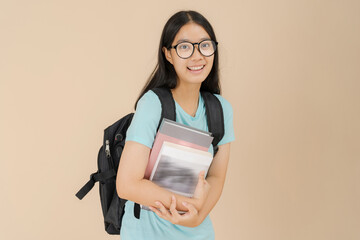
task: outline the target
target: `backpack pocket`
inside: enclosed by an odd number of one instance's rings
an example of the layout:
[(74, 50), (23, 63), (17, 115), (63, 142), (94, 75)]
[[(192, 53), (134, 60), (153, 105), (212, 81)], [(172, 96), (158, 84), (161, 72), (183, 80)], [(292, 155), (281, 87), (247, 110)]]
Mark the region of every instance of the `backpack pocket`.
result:
[(114, 192), (112, 200), (106, 215), (105, 216), (105, 227), (107, 232), (111, 234), (112, 231), (113, 233), (114, 234), (118, 234), (120, 231), (122, 219), (124, 213), (124, 209), (126, 201), (126, 200), (119, 198), (116, 192)]

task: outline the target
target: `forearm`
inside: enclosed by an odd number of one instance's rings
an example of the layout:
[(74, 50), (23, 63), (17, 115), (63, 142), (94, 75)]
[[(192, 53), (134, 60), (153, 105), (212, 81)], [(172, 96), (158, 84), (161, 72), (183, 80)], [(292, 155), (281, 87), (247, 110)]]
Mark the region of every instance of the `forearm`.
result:
[(230, 149), (230, 143), (219, 146), (219, 149), (213, 160), (212, 164), (209, 170), (206, 180), (211, 187), (206, 200), (199, 212), (199, 217), (202, 222), (207, 216), (216, 204), (220, 197), (222, 192), (225, 181), (227, 168), (229, 159)]
[(183, 211), (187, 210), (182, 204), (183, 201), (190, 203), (195, 205), (195, 199), (185, 197), (171, 192), (157, 185), (151, 181), (146, 179), (134, 181), (129, 184), (118, 185), (118, 193), (121, 198), (124, 198), (142, 205), (149, 206), (157, 207), (155, 203), (157, 201), (161, 202), (166, 208), (170, 208), (171, 200), (171, 196), (174, 194), (177, 200), (177, 204), (176, 209)]
[(143, 205), (156, 207), (155, 201), (162, 202), (169, 209), (171, 202), (171, 196), (174, 195), (178, 199), (176, 209), (184, 211), (186, 210), (182, 204), (183, 200), (193, 204), (195, 200), (175, 194), (163, 188), (144, 178), (145, 171), (148, 161), (150, 153), (150, 149), (147, 147), (137, 142), (129, 141), (125, 145), (119, 165), (116, 182), (117, 192), (120, 197)]
[(200, 209), (198, 214), (199, 216), (200, 223), (207, 217), (210, 212), (214, 207), (218, 201), (221, 195), (223, 187), (223, 179), (215, 176), (210, 176), (206, 179), (209, 184), (210, 184), (211, 188), (209, 192), (208, 196), (201, 209)]

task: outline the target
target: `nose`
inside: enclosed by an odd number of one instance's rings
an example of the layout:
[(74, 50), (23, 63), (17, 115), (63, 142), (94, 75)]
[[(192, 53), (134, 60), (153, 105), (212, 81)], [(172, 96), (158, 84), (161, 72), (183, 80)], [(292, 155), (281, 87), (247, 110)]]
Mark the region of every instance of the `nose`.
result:
[(199, 59), (203, 58), (203, 56), (200, 52), (199, 48), (199, 44), (195, 44), (194, 47), (194, 51), (191, 57), (193, 59)]

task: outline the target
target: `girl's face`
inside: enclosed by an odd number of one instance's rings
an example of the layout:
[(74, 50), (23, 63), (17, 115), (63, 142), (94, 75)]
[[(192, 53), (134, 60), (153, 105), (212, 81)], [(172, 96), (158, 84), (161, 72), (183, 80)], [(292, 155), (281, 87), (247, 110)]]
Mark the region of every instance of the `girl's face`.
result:
[[(183, 83), (197, 84), (201, 84), (206, 78), (209, 74), (211, 70), (213, 65), (214, 55), (206, 57), (201, 54), (198, 49), (198, 45), (194, 45), (194, 51), (192, 56), (186, 59), (180, 58), (177, 54), (174, 48), (169, 49), (163, 48), (164, 53), (167, 60), (173, 65), (178, 77), (178, 84)], [(181, 42), (185, 41), (193, 43), (198, 43), (205, 39), (210, 40), (210, 37), (204, 29), (203, 27), (195, 23), (188, 23), (181, 28), (175, 37), (172, 46), (176, 45)]]

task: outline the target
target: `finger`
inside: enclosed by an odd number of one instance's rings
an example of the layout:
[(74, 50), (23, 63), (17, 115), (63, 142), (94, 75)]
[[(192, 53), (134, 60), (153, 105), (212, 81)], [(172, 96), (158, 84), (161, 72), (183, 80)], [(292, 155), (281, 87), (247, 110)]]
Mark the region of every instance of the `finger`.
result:
[(163, 217), (164, 218), (168, 219), (169, 217), (169, 213), (168, 211), (162, 203), (157, 201), (157, 202), (154, 203), (158, 206), (159, 210), (161, 213)]
[(183, 204), (189, 211), (183, 215), (191, 215), (189, 216), (193, 215), (197, 215), (198, 213), (198, 211), (195, 207), (195, 206), (190, 203), (184, 202), (183, 203)]
[(198, 177), (199, 175), (199, 180), (205, 180), (205, 171), (203, 170), (202, 171), (201, 170), (199, 174)]
[(171, 200), (170, 211), (172, 212), (176, 211), (176, 199), (174, 195), (172, 195)]
[(163, 218), (162, 213), (156, 208), (149, 206), (150, 210), (151, 210), (156, 213), (159, 217)]
[(198, 185), (199, 183), (201, 187), (205, 185), (206, 183), (205, 175), (205, 171), (201, 171), (198, 176)]
[(204, 184), (204, 179), (205, 181), (204, 175), (204, 171), (201, 171), (198, 176), (197, 188), (198, 187), (202, 187)]
[(180, 216), (177, 210), (176, 209), (176, 199), (174, 195), (172, 195), (172, 199), (170, 207), (170, 211), (172, 215), (172, 217), (175, 217), (176, 218)]

